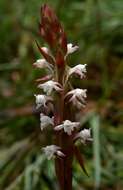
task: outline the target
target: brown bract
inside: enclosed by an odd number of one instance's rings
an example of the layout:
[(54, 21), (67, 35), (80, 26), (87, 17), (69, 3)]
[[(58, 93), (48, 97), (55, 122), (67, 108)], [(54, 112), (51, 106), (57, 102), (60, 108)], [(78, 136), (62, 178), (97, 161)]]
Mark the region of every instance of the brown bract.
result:
[[(63, 28), (60, 23), (56, 15), (51, 7), (50, 7), (46, 4), (44, 4), (41, 8), (41, 20), (39, 24), (39, 31), (41, 36), (47, 43), (52, 53), (55, 60), (55, 63), (59, 66), (61, 66), (65, 64), (64, 57), (66, 55), (67, 51), (67, 38)], [(44, 56), (45, 60), (48, 56), (44, 54), (44, 53), (39, 45), (38, 46), (38, 47), (41, 53)]]

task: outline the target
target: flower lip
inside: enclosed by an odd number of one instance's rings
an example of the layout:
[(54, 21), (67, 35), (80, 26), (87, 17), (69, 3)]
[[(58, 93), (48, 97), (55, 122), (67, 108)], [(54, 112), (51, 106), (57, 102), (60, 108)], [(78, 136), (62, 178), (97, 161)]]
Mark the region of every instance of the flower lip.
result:
[(86, 68), (86, 64), (82, 65), (83, 64), (79, 64), (74, 67), (69, 69), (68, 76), (68, 77), (74, 74), (78, 74), (76, 75), (80, 76), (80, 78), (81, 80), (84, 76), (85, 78)]
[(64, 124), (59, 125), (54, 128), (57, 132), (58, 131), (62, 129), (65, 130), (63, 131), (69, 135), (71, 135), (73, 130), (75, 129), (73, 128), (78, 128), (80, 124), (79, 122), (71, 122), (70, 120), (66, 120), (62, 123)]
[(33, 62), (33, 66), (40, 69), (46, 68), (47, 69), (53, 74), (53, 65), (47, 62), (46, 59), (38, 59), (34, 64)]
[(34, 95), (36, 99), (36, 106), (37, 104), (36, 109), (37, 109), (41, 107), (41, 106), (45, 107), (48, 105), (46, 105), (48, 101), (52, 101), (52, 98), (48, 97), (45, 95), (40, 94), (36, 95), (37, 94)]
[(47, 66), (48, 62), (44, 59), (37, 59), (39, 60), (35, 60), (37, 61), (33, 63), (34, 66), (38, 68), (43, 68)]
[(68, 43), (67, 46), (67, 55), (71, 54), (79, 49), (79, 46), (73, 46), (73, 44), (72, 43)]
[(51, 145), (47, 146), (41, 149), (43, 150), (45, 154), (48, 159), (49, 160), (55, 156), (62, 157), (60, 158), (65, 157), (65, 154), (61, 152), (61, 148), (59, 146), (55, 145)]
[(48, 126), (51, 125), (53, 126), (54, 125), (53, 120), (53, 118), (51, 118), (41, 113), (40, 116), (40, 122), (41, 122), (40, 126), (41, 130), (42, 130)]
[(53, 91), (54, 90), (58, 92), (59, 92), (63, 91), (62, 86), (57, 82), (50, 80), (42, 84), (40, 84), (39, 83), (38, 88), (44, 89), (43, 90), (47, 95), (51, 95), (51, 94)]
[(90, 141), (90, 142), (94, 140), (91, 138), (91, 129), (84, 129), (82, 130), (78, 133), (76, 134), (74, 138), (75, 140), (80, 139), (83, 144), (85, 144)]
[(77, 89), (72, 90), (66, 94), (65, 99), (68, 99), (68, 103), (72, 102), (74, 106), (76, 106), (79, 110), (81, 107), (85, 107), (85, 98), (88, 96), (86, 95), (87, 89), (81, 89), (77, 88)]

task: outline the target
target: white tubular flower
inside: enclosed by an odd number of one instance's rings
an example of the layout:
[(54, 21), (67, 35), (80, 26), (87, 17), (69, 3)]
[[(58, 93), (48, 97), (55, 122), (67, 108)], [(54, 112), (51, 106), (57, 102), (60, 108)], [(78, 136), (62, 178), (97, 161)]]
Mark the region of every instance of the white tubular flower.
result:
[(65, 156), (60, 150), (62, 149), (58, 146), (54, 145), (49, 145), (51, 146), (47, 146), (41, 149), (43, 150), (45, 154), (48, 159), (49, 160), (55, 156), (61, 157), (65, 157)]
[(46, 95), (34, 95), (36, 98), (36, 106), (37, 104), (36, 109), (37, 109), (42, 106), (46, 107), (46, 103), (48, 99)]
[(51, 80), (46, 82), (42, 84), (39, 84), (38, 87), (42, 89), (43, 89), (43, 90), (47, 95), (51, 95), (52, 91), (55, 90), (58, 92), (62, 91), (62, 89), (61, 85), (57, 82)]
[(81, 80), (85, 75), (86, 71), (86, 64), (82, 65), (83, 64), (77, 64), (79, 65), (74, 66), (76, 67), (70, 68), (68, 75), (68, 77), (72, 75), (72, 74), (76, 74), (80, 76)]
[(41, 121), (40, 126), (41, 130), (42, 130), (48, 126), (50, 125), (54, 125), (53, 120), (53, 118), (51, 118), (41, 113), (40, 116), (40, 123)]
[(83, 108), (85, 106), (84, 102), (85, 104), (85, 98), (88, 96), (86, 95), (87, 89), (77, 89), (79, 88), (75, 89), (71, 91), (66, 94), (66, 98), (69, 98), (70, 96), (69, 102), (72, 102), (74, 106), (76, 106), (79, 110), (82, 106)]
[(63, 129), (65, 130), (63, 131), (69, 135), (71, 135), (73, 130), (75, 130), (73, 129), (78, 127), (80, 123), (78, 122), (72, 122), (68, 120), (66, 120), (62, 123), (64, 124), (59, 125), (54, 128), (56, 131)]
[(67, 55), (70, 54), (71, 54), (77, 50), (78, 50), (79, 47), (78, 46), (74, 46), (72, 45), (74, 44), (71, 43), (67, 44)]
[(91, 129), (84, 129), (80, 131), (75, 137), (75, 139), (80, 139), (83, 144), (86, 144), (87, 141), (92, 141), (93, 139), (91, 137)]
[(52, 65), (49, 63), (44, 59), (39, 59), (34, 63), (33, 64), (34, 66), (41, 69), (43, 68), (47, 68), (48, 69), (52, 72), (53, 72)]

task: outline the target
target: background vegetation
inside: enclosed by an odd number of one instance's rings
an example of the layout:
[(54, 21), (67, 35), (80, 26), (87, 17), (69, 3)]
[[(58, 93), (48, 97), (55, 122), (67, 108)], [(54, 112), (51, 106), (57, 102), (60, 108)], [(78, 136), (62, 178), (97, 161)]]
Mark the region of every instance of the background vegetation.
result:
[(75, 160), (73, 167), (73, 182), (74, 190), (88, 190), (92, 189), (109, 190), (123, 190), (123, 0), (46, 0), (48, 1), (38, 0), (11, 0), (0, 0), (0, 81), (0, 190), (53, 190), (57, 189), (57, 184), (54, 171), (53, 161), (47, 161), (41, 151), (41, 147), (51, 142), (51, 134), (50, 130), (42, 134), (39, 127), (39, 115), (35, 109), (35, 99), (33, 94), (37, 93), (35, 79), (42, 74), (32, 67), (32, 62), (41, 57), (35, 44), (35, 38), (43, 45), (45, 45), (38, 35), (38, 26), (40, 7), (44, 2), (53, 6), (56, 11), (58, 16), (65, 28), (68, 38), (68, 42), (72, 42), (80, 46), (79, 52), (72, 55), (69, 61), (71, 66), (77, 63), (87, 64), (88, 73), (86, 79), (81, 84), (76, 78), (73, 82), (75, 86), (81, 85), (88, 90), (87, 107), (82, 111), (81, 118), (81, 122), (85, 128), (91, 127), (92, 129), (94, 140), (93, 144), (89, 146), (80, 146), (85, 158), (85, 164), (89, 174), (89, 178), (85, 175)]

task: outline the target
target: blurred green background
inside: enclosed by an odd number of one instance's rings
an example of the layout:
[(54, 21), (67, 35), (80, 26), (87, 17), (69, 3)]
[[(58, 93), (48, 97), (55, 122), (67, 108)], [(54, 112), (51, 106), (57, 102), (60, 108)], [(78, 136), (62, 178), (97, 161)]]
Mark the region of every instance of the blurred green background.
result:
[(68, 37), (68, 42), (72, 42), (80, 46), (79, 51), (69, 57), (69, 65), (81, 64), (87, 64), (87, 78), (80, 83), (76, 78), (72, 84), (88, 89), (87, 107), (81, 112), (81, 122), (84, 128), (92, 128), (94, 140), (92, 145), (86, 146), (80, 146), (81, 151), (84, 155), (86, 167), (90, 177), (85, 175), (75, 160), (73, 166), (73, 190), (90, 190), (94, 189), (105, 190), (123, 190), (123, 0), (50, 0), (46, 1), (40, 0), (11, 0), (0, 0), (0, 190), (58, 190), (54, 169), (53, 161), (47, 161), (41, 151), (41, 147), (52, 142), (52, 134), (50, 130), (41, 133), (40, 128), (39, 114), (35, 111), (35, 100), (34, 95), (37, 91), (35, 79), (39, 77), (41, 73), (32, 67), (32, 63), (41, 56), (35, 44), (35, 39), (39, 41), (41, 45), (46, 45), (38, 35), (38, 24), (40, 16), (40, 6), (44, 3), (49, 3), (55, 10), (64, 27)]

